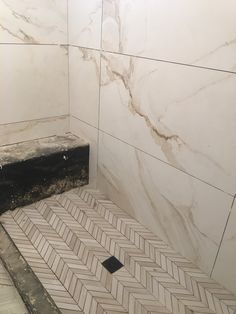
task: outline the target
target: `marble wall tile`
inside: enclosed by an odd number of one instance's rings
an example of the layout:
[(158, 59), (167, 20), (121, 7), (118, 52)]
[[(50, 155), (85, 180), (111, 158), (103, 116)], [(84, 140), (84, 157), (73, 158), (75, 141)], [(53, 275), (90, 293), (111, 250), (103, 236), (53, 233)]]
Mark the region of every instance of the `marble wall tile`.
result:
[(99, 95), (100, 66), (100, 52), (94, 50), (76, 47), (69, 47), (69, 67), (70, 95), (70, 111), (71, 115), (76, 117), (90, 124), (95, 127), (99, 126), (98, 125)]
[(0, 0), (0, 43), (45, 43), (49, 44), (56, 43), (60, 43), (67, 44), (67, 0)]
[(147, 57), (203, 66), (232, 71), (236, 71), (236, 62), (235, 58), (236, 50), (236, 25), (235, 21), (236, 7), (236, 2), (232, 0), (223, 1), (219, 0), (212, 1), (200, 0), (167, 0), (163, 1), (157, 0), (128, 0), (124, 1), (116, 0), (104, 0), (103, 39), (103, 49), (118, 52)]
[(170, 244), (185, 256), (189, 258), (197, 264), (205, 271), (209, 273), (212, 268), (233, 198), (226, 194), (206, 184), (201, 182), (166, 164), (108, 135), (101, 133), (99, 140), (99, 188), (103, 190), (111, 199), (159, 236)]
[(213, 272), (212, 277), (216, 280), (222, 283), (226, 288), (230, 290), (236, 295), (236, 202), (235, 202), (231, 213), (223, 239), (216, 262)]
[(97, 176), (97, 156), (98, 150), (97, 151), (98, 134), (98, 129), (89, 125), (78, 119), (73, 117), (70, 117), (70, 131), (71, 133), (88, 141), (90, 145), (90, 155), (89, 176), (89, 185), (94, 188), (96, 188)]
[(6, 124), (0, 125), (0, 146), (5, 145), (41, 138), (56, 135), (60, 135), (69, 132), (69, 116), (61, 116), (59, 117), (54, 117), (45, 119), (26, 121), (28, 122), (21, 122), (10, 124)]
[(0, 124), (31, 120), (68, 114), (68, 63), (67, 59), (68, 51), (67, 47), (61, 46), (45, 46), (13, 45), (0, 45), (0, 112), (5, 114), (0, 114)]
[(102, 0), (91, 0), (87, 1), (81, 0), (68, 0), (69, 10), (69, 15), (68, 13), (69, 21), (69, 44), (90, 48), (95, 48), (99, 49), (101, 40), (101, 29), (102, 7)]
[(236, 132), (236, 108), (235, 104), (236, 94), (236, 75), (218, 71), (196, 68), (150, 60), (108, 53), (103, 53), (102, 58), (102, 79), (100, 113), (100, 126), (102, 130), (133, 145), (144, 151), (225, 191), (234, 195), (236, 188), (236, 165), (235, 161), (236, 151), (236, 144), (233, 136)]

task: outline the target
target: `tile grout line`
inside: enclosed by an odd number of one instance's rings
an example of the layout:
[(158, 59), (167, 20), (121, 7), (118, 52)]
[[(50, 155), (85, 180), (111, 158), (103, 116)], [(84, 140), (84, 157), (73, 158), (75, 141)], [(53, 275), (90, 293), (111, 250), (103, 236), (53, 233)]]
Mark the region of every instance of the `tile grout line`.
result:
[(3, 126), (11, 125), (16, 124), (24, 123), (33, 122), (44, 120), (45, 122), (45, 120), (49, 120), (57, 118), (65, 118), (69, 116), (68, 114), (64, 114), (64, 115), (53, 116), (45, 117), (34, 119), (25, 120), (13, 122), (4, 123), (0, 123), (0, 127)]
[(232, 74), (236, 74), (236, 72), (234, 71), (227, 70), (214, 68), (203, 66), (191, 64), (168, 60), (162, 59), (153, 58), (149, 57), (141, 56), (136, 55), (127, 53), (112, 51), (111, 50), (99, 49), (91, 47), (87, 47), (79, 45), (73, 45), (75, 44), (71, 45), (71, 46), (79, 48), (83, 48), (85, 49), (99, 51), (105, 53), (113, 54), (122, 56), (146, 60), (159, 62), (166, 63), (183, 66), (196, 68), (206, 70), (208, 70), (220, 72)]
[(210, 275), (211, 279), (212, 278), (213, 272), (218, 258), (219, 254), (222, 244), (225, 234), (228, 224), (228, 223), (230, 219), (234, 204), (236, 201), (236, 193), (233, 198), (231, 206), (226, 222), (222, 235), (221, 239), (216, 255), (212, 268)]
[(77, 117), (72, 114), (71, 117), (80, 121), (81, 122), (82, 122), (87, 125), (97, 130), (98, 130), (98, 127), (95, 126), (86, 121), (81, 119)]
[(0, 146), (1, 148), (10, 146), (12, 145), (24, 143), (32, 141), (36, 141), (38, 140), (51, 138), (55, 136), (56, 135), (51, 135), (43, 137), (42, 137), (30, 140), (26, 140), (13, 143), (9, 144), (2, 145)]
[(157, 160), (185, 174), (215, 189), (231, 197), (234, 197), (234, 194), (232, 194), (212, 184), (185, 171), (174, 166), (163, 160), (158, 158), (158, 157), (147, 152), (138, 147), (131, 144), (111, 134), (104, 130), (100, 129), (81, 119), (73, 115), (72, 116), (73, 118), (78, 120), (84, 123), (93, 128), (98, 130), (98, 131), (103, 133), (135, 149)]
[(71, 108), (70, 91), (70, 53), (69, 36), (69, 0), (67, 0), (67, 38), (68, 52), (67, 59), (68, 75), (68, 79), (67, 83), (68, 89), (68, 102), (67, 106), (68, 110), (68, 114), (69, 118), (68, 117), (69, 132), (71, 129), (71, 124), (70, 120), (71, 114)]
[(100, 130), (100, 131), (107, 135), (112, 137), (117, 140), (124, 143), (137, 150), (167, 165), (197, 180), (222, 192), (232, 197), (234, 197), (234, 195), (229, 192), (225, 191), (222, 189), (210, 183), (187, 172), (174, 166), (152, 154), (145, 151), (140, 148), (129, 143), (101, 129)]
[(101, 15), (101, 21), (100, 30), (101, 34), (100, 35), (100, 66), (99, 85), (99, 90), (98, 109), (98, 121), (97, 144), (97, 157), (96, 174), (96, 187), (98, 187), (98, 180), (99, 164), (99, 160), (100, 142), (100, 126), (101, 108), (101, 91), (102, 73), (102, 50), (103, 32), (103, 27), (104, 9), (104, 1), (102, 0), (101, 5), (102, 5), (101, 10), (102, 10)]
[(65, 43), (6, 43), (0, 42), (0, 46), (5, 46), (3, 45), (8, 46), (8, 45), (11, 46), (15, 46), (13, 45), (18, 46), (66, 46), (69, 44)]

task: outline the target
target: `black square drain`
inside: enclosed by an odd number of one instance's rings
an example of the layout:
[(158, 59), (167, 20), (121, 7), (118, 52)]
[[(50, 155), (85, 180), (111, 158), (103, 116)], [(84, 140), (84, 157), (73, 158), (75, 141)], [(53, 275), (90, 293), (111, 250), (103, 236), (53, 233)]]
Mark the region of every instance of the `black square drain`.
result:
[(102, 264), (110, 273), (113, 273), (117, 271), (124, 266), (118, 259), (115, 258), (117, 257), (112, 256), (111, 257), (104, 261)]

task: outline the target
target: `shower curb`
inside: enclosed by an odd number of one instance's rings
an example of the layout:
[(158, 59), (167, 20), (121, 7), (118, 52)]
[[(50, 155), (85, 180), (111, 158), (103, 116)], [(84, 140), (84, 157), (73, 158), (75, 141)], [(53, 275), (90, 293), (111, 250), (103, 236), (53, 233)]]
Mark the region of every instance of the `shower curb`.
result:
[(8, 272), (13, 282), (25, 305), (30, 314), (61, 314), (61, 312), (54, 302), (37, 277), (34, 273), (29, 265), (21, 254), (12, 240), (10, 236), (1, 223), (0, 224), (0, 258), (5, 268)]

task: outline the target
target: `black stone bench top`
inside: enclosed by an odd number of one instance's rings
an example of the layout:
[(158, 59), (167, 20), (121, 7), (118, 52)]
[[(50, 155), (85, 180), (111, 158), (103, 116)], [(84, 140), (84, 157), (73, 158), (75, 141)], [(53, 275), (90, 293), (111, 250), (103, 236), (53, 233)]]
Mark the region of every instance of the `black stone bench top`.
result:
[(38, 157), (45, 156), (64, 151), (67, 151), (74, 148), (79, 147), (87, 146), (89, 144), (82, 139), (70, 134), (65, 136), (55, 136), (34, 140), (3, 146), (0, 147), (0, 171), (4, 165)]

